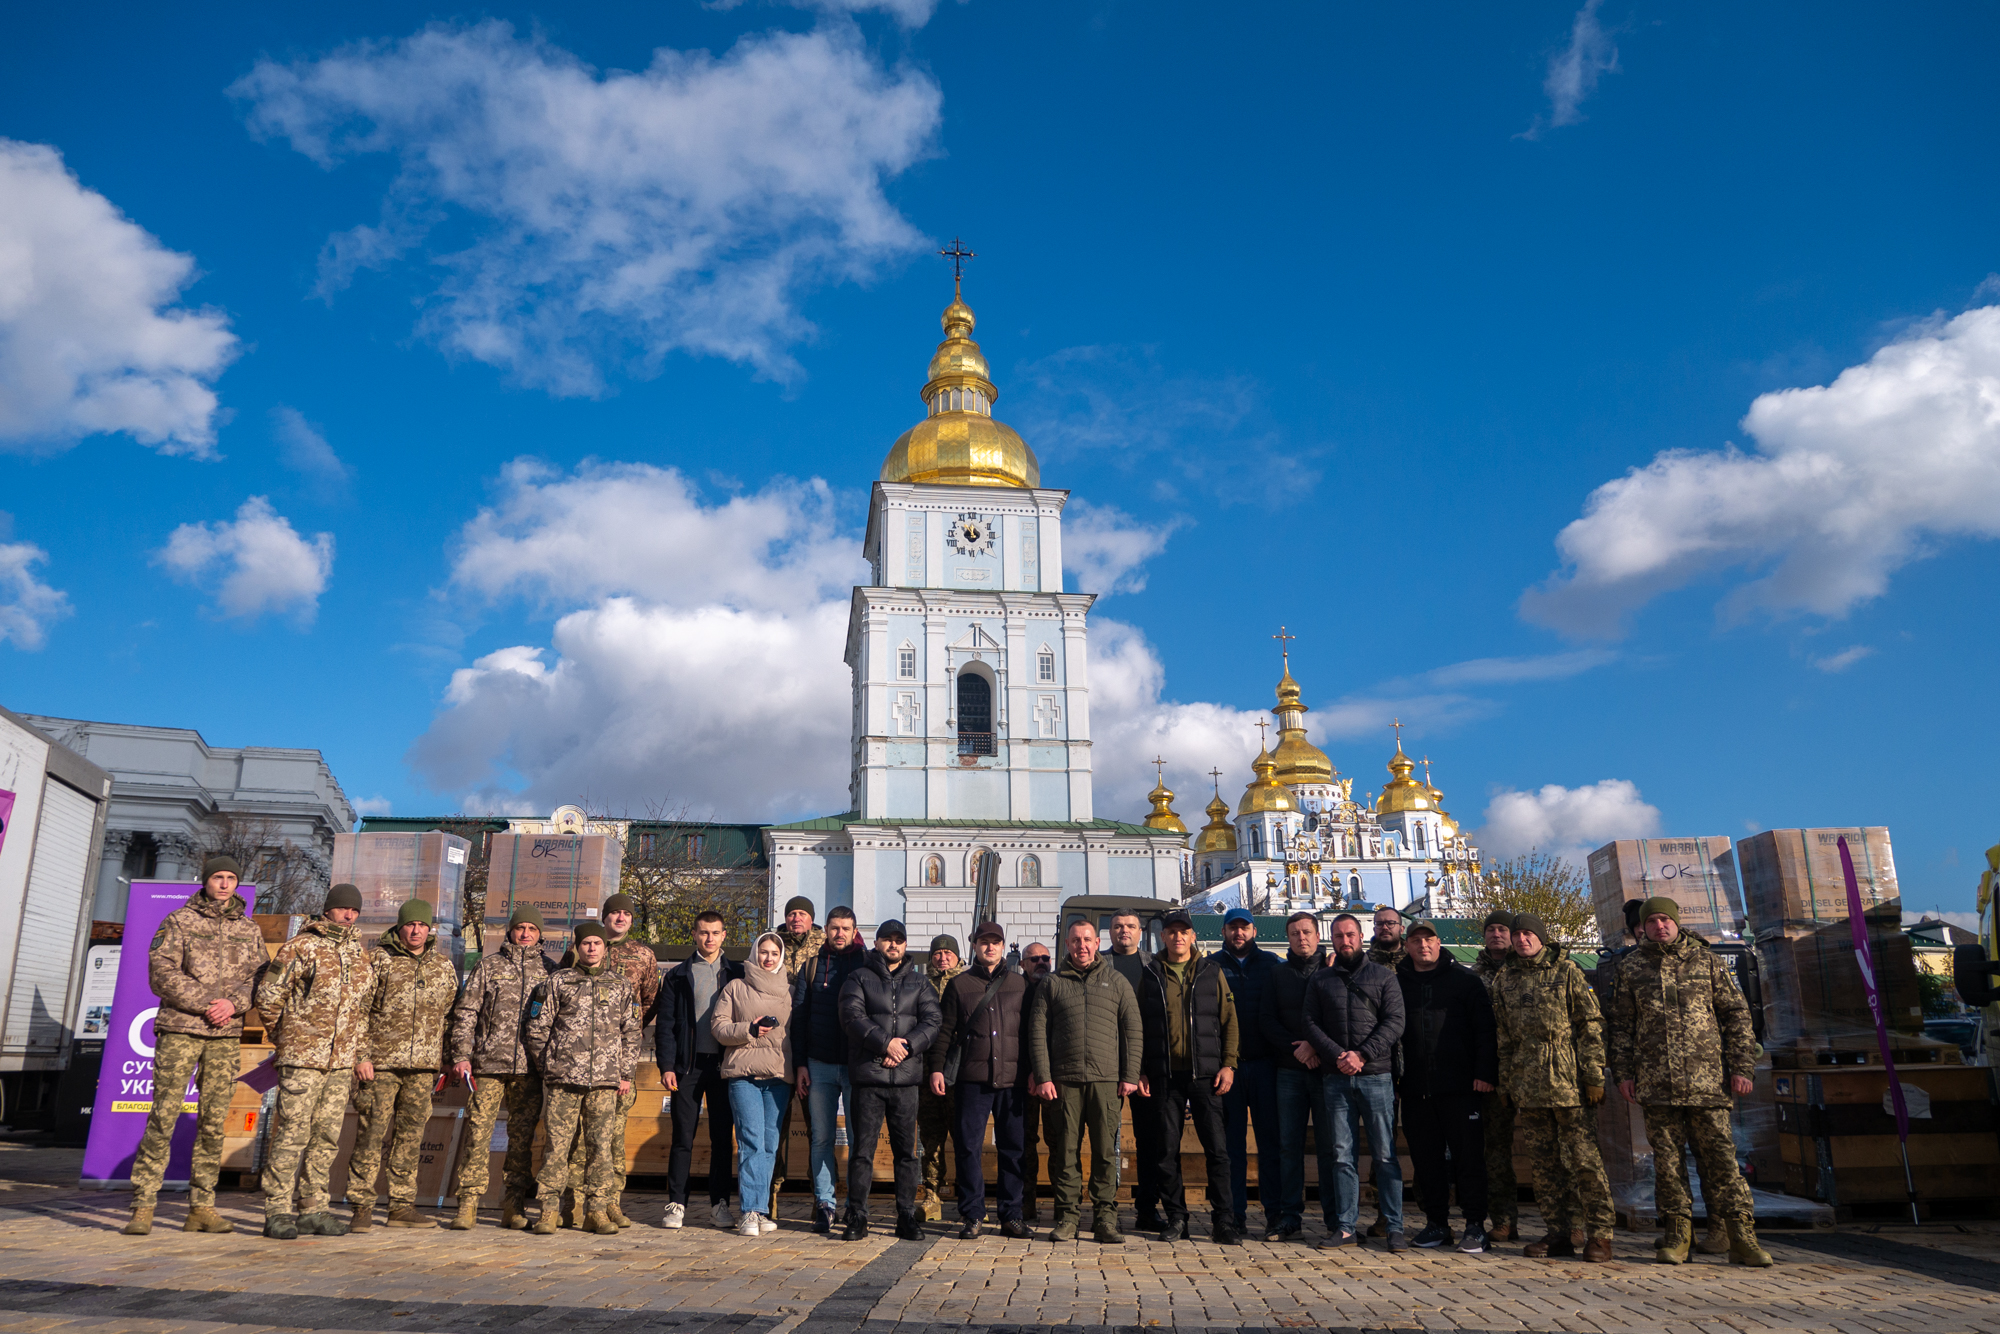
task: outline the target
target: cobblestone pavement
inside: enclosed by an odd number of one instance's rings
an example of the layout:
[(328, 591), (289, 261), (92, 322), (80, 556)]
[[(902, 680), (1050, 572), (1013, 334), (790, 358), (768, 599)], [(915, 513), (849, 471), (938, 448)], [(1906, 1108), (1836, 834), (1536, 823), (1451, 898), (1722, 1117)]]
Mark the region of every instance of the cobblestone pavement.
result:
[(1616, 1265), (1522, 1259), (1518, 1242), (1485, 1257), (1446, 1252), (1316, 1251), (1311, 1244), (1251, 1242), (1239, 1249), (1131, 1238), (1124, 1247), (954, 1238), (955, 1224), (930, 1224), (924, 1241), (898, 1242), (883, 1234), (852, 1245), (809, 1233), (803, 1200), (787, 1199), (781, 1231), (753, 1241), (706, 1226), (707, 1206), (697, 1201), (682, 1231), (660, 1230), (663, 1196), (627, 1195), (636, 1227), (616, 1237), (505, 1232), (489, 1212), (475, 1232), (389, 1230), (284, 1243), (262, 1240), (260, 1197), (225, 1193), (219, 1204), (240, 1230), (220, 1236), (181, 1233), (184, 1201), (165, 1195), (152, 1236), (125, 1238), (126, 1196), (35, 1191), (31, 1200), (0, 1194), (0, 1333), (235, 1334), (269, 1330), (490, 1331), (758, 1334), (1012, 1334), (1054, 1326), (1086, 1334), (1175, 1326), (1217, 1326), (1271, 1333), (1300, 1329), (1643, 1332), (1811, 1331), (1815, 1334), (2000, 1330), (2000, 1225), (1765, 1233), (1779, 1267), (1754, 1272), (1707, 1257), (1680, 1269), (1651, 1264), (1651, 1234), (1621, 1236)]

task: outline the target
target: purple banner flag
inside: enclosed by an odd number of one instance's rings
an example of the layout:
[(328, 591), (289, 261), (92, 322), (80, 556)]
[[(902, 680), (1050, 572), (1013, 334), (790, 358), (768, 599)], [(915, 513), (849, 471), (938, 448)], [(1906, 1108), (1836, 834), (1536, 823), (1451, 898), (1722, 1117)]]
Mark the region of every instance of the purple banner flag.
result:
[[(117, 980), (81, 1174), (81, 1184), (87, 1187), (129, 1188), (131, 1169), (148, 1119), (153, 1097), (154, 1018), (160, 1005), (149, 980), (150, 943), (166, 917), (200, 889), (199, 884), (135, 881), (131, 886)], [(183, 1093), (183, 1113), (177, 1124), (165, 1176), (169, 1188), (184, 1188), (188, 1181), (197, 1122), (198, 1087), (192, 1077)], [(239, 885), (248, 912), (255, 906), (256, 886)]]
[(1886, 1071), (1892, 1098), (1899, 1139), (1906, 1145), (1909, 1131), (1909, 1116), (1902, 1088), (1898, 1078), (1889, 1037), (1884, 1006), (1877, 982), (1857, 878), (1847, 840), (1843, 836), (1837, 841), (1845, 880), (1850, 926), (1867, 1004), (1875, 1023), (1879, 1047)]

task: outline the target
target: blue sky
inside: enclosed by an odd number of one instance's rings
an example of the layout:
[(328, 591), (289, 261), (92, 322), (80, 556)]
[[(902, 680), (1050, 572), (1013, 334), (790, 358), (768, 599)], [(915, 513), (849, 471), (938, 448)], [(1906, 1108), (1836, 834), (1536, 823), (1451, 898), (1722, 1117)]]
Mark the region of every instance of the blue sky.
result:
[(840, 640), (867, 485), (916, 403), (949, 277), (935, 249), (958, 234), (978, 253), (966, 282), (1008, 421), (1039, 451), (1045, 483), (1072, 489), (1072, 586), (1109, 592), (1095, 611), (1101, 813), (1140, 814), (1155, 752), (1193, 817), (1215, 766), (1240, 791), (1286, 624), (1321, 742), (1361, 789), (1379, 788), (1396, 715), (1460, 818), (1500, 850), (1804, 824), (1888, 824), (1911, 907), (1967, 908), (1996, 793), (1984, 761), (2000, 487), (2000, 330), (1994, 10), (1981, 6), (1147, 6), (886, 0), (877, 6), (291, 7), (68, 6), (19, 11), (0, 59), (0, 511), (0, 698), (14, 710), (197, 727), (215, 744), (315, 745), (370, 810), (543, 809), (560, 801), (777, 820), (843, 805), (847, 716)]

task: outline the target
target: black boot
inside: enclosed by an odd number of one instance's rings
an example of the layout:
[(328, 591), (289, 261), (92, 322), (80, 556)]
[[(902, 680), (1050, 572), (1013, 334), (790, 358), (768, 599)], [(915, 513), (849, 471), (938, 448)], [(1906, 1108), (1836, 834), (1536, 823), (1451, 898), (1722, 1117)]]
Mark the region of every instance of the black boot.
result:
[(1212, 1214), (1211, 1227), (1212, 1240), (1218, 1245), (1233, 1246), (1240, 1246), (1244, 1244), (1244, 1232), (1236, 1226), (1233, 1217), (1220, 1213)]
[(899, 1211), (896, 1232), (897, 1238), (901, 1240), (921, 1240), (923, 1236), (923, 1215), (920, 1210), (907, 1213)]
[(856, 1241), (864, 1239), (868, 1234), (869, 1227), (866, 1212), (849, 1209), (842, 1237), (843, 1241)]

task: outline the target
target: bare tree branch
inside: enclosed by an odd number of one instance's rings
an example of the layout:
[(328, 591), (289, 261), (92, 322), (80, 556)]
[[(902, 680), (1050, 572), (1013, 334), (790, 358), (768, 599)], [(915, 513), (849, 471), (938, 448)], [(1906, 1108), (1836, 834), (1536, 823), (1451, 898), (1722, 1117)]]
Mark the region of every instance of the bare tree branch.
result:
[(1588, 882), (1581, 870), (1565, 859), (1535, 849), (1525, 854), (1489, 865), (1484, 879), (1476, 882), (1466, 899), (1469, 917), (1481, 917), (1492, 911), (1531, 912), (1541, 917), (1558, 943), (1574, 948), (1596, 949), (1600, 943)]

